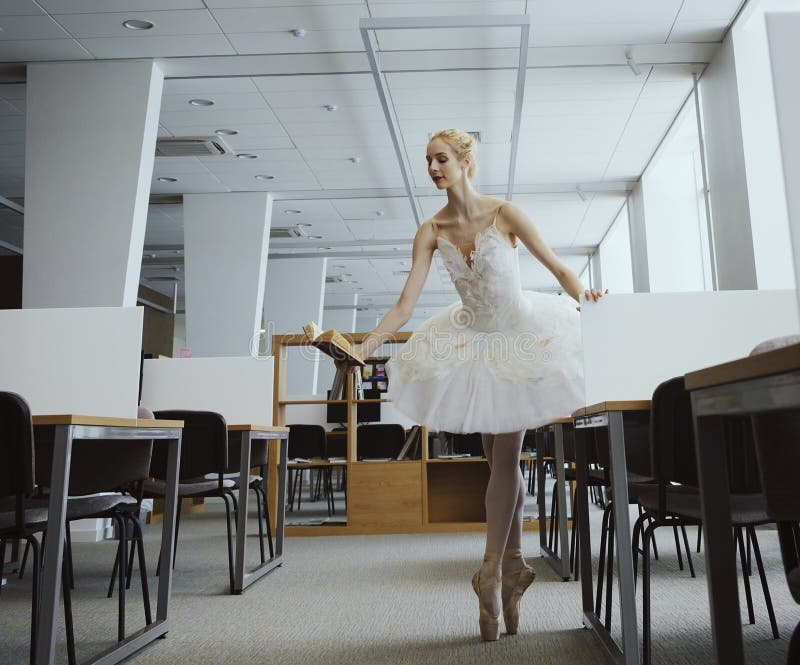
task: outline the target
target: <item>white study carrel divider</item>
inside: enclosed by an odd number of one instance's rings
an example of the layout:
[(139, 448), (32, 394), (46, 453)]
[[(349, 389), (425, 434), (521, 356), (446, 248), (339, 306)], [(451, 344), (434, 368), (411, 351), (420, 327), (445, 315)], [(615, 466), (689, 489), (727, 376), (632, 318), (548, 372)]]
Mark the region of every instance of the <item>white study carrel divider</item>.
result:
[(229, 424), (273, 425), (273, 357), (263, 357), (228, 357), (172, 358), (148, 359), (144, 361), (141, 405), (154, 411), (170, 409), (205, 410), (220, 413)]
[(141, 351), (143, 312), (142, 307), (98, 307), (94, 308), (55, 308), (0, 310), (0, 390), (16, 392), (26, 400), (33, 415), (70, 414), (126, 418), (136, 418)]
[(733, 291), (664, 293), (608, 294), (597, 303), (582, 303), (581, 323), (583, 340), (586, 406), (606, 401), (650, 399), (658, 383), (694, 370), (744, 357), (758, 344), (766, 339), (798, 333), (800, 329), (794, 289), (775, 291)]

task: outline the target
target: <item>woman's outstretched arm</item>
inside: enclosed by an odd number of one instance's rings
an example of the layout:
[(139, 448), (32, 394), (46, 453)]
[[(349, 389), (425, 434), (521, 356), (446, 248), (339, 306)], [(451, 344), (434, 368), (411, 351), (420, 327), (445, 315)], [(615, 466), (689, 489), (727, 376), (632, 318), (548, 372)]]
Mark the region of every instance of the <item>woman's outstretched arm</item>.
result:
[(584, 288), (577, 275), (561, 261), (543, 239), (533, 222), (520, 207), (512, 203), (505, 203), (500, 212), (500, 216), (507, 224), (513, 233), (517, 236), (536, 259), (550, 271), (569, 295), (579, 303), (581, 294), (587, 299), (598, 300), (603, 294), (594, 289), (590, 290)]
[[(436, 243), (435, 236), (430, 222), (426, 222), (416, 232), (413, 244), (412, 255), (412, 266), (402, 291), (397, 301), (381, 320), (374, 330), (365, 337), (360, 348), (361, 357), (367, 358), (410, 319), (428, 275)], [(355, 366), (350, 366), (336, 361), (337, 368), (355, 371)]]

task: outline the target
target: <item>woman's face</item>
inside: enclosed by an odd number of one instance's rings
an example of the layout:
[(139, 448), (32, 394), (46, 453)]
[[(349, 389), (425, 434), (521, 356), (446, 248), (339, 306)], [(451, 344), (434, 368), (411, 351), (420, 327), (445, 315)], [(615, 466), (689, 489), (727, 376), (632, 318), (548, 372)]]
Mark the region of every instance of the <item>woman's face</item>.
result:
[(428, 174), (438, 189), (444, 189), (456, 183), (460, 178), (465, 177), (469, 163), (469, 159), (460, 160), (446, 141), (440, 138), (435, 138), (427, 146), (426, 160), (428, 165)]

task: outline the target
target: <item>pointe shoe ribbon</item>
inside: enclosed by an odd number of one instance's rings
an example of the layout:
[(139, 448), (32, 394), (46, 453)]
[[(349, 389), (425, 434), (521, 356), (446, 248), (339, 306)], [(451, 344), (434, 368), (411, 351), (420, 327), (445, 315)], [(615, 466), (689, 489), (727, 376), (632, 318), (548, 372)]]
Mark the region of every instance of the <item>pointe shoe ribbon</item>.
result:
[[(535, 579), (535, 573), (532, 567), (526, 564), (520, 549), (507, 551), (503, 556), (502, 594), (503, 614), (507, 634), (513, 635), (517, 633), (519, 620), (519, 606), (522, 595)], [(521, 566), (510, 567), (511, 562), (516, 560), (516, 564), (521, 560)]]

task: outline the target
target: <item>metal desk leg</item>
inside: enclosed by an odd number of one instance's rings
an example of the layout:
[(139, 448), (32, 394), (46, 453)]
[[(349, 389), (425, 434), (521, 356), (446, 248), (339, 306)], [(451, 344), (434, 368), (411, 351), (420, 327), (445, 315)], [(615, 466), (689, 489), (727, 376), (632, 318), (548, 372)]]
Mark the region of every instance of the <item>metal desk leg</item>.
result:
[(178, 438), (167, 440), (168, 451), (166, 480), (167, 486), (164, 498), (164, 514), (161, 538), (161, 558), (162, 566), (159, 578), (156, 618), (158, 622), (165, 622), (164, 633), (169, 629), (166, 623), (168, 616), (168, 605), (171, 594), (171, 587), (173, 571), (173, 561), (175, 530), (178, 502), (179, 466), (182, 437), (182, 432)]
[(613, 514), (615, 527), (617, 554), (616, 560), (618, 588), (622, 626), (622, 635), (624, 662), (632, 665), (639, 664), (639, 647), (631, 536), (628, 497), (627, 472), (624, 439), (623, 418), (622, 412), (610, 412), (609, 417), (609, 427), (611, 474), (611, 486), (613, 494)]
[[(735, 554), (730, 517), (730, 504), (727, 455), (722, 416), (695, 416), (694, 423), (698, 472), (706, 553), (705, 557), (715, 662), (726, 665), (744, 665), (744, 658)], [(693, 411), (697, 413), (694, 393), (692, 393)]]
[[(234, 594), (240, 594), (249, 586), (274, 569), (282, 564), (286, 500), (286, 481), (288, 460), (287, 456), (288, 440), (285, 436), (279, 439), (280, 460), (279, 464), (278, 485), (277, 525), (275, 539), (275, 555), (251, 572), (245, 574), (245, 555), (248, 494), (249, 467), (251, 442), (254, 437), (254, 431), (242, 432), (241, 451), (239, 511), (237, 526), (236, 555), (234, 585)], [(265, 438), (269, 441), (275, 437), (258, 437)], [(264, 481), (266, 486), (266, 475)]]
[(247, 521), (249, 505), (249, 469), (252, 440), (252, 431), (242, 431), (240, 443), (239, 503), (237, 521), (235, 563), (234, 584), (233, 593), (240, 593), (243, 588), (247, 533)]
[(568, 551), (568, 532), (566, 487), (565, 472), (563, 424), (554, 425), (556, 468), (556, 497), (559, 515), (559, 522), (558, 526), (560, 538), (560, 547), (561, 555), (560, 560), (562, 581), (568, 581), (571, 577), (570, 573), (569, 556), (565, 556)]
[(547, 545), (547, 527), (546, 504), (546, 497), (544, 489), (545, 481), (545, 470), (544, 451), (539, 449), (537, 444), (537, 461), (536, 465), (537, 485), (538, 526), (541, 556), (547, 557), (552, 554)]
[(586, 446), (589, 432), (580, 430), (575, 432), (576, 476), (576, 485), (575, 512), (577, 516), (573, 514), (573, 521), (577, 520), (577, 524), (573, 523), (573, 528), (578, 528), (579, 558), (577, 563), (580, 567), (582, 606), (585, 626), (588, 618), (590, 622), (587, 628), (593, 628), (594, 624), (590, 621), (594, 617), (593, 584), (591, 565), (591, 550), (588, 505), (588, 466)]
[(44, 568), (42, 574), (40, 616), (39, 631), (37, 636), (35, 665), (53, 665), (55, 656), (56, 611), (59, 606), (59, 599), (61, 588), (61, 573), (68, 485), (74, 429), (73, 425), (57, 425), (55, 429), (52, 464), (47, 537), (44, 552)]

